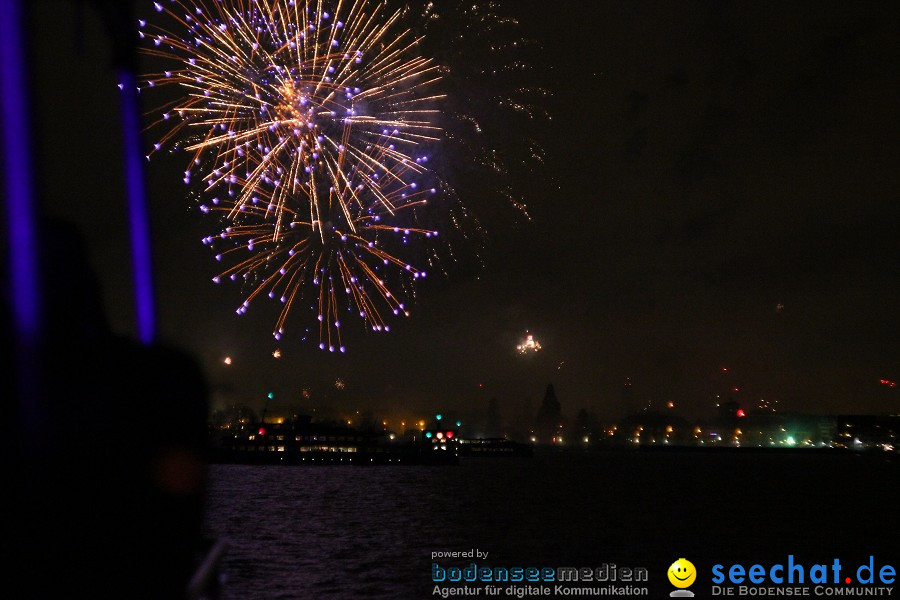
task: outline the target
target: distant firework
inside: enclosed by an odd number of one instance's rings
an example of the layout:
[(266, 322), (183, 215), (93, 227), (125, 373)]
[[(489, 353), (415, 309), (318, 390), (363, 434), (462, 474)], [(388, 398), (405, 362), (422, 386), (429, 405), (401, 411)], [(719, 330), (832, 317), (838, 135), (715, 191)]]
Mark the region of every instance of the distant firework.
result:
[[(212, 279), (217, 284), (227, 279), (241, 283), (244, 297), (236, 312), (244, 315), (253, 300), (263, 295), (282, 306), (272, 335), (281, 340), (292, 308), (311, 309), (321, 349), (344, 352), (343, 316), (357, 316), (374, 331), (389, 331), (388, 315), (409, 315), (407, 304), (414, 293), (413, 284), (436, 265), (438, 230), (448, 225), (459, 231), (469, 226), (471, 212), (458, 201), (458, 192), (447, 175), (455, 163), (445, 158), (436, 170), (432, 151), (447, 146), (458, 160), (492, 169), (495, 188), (523, 214), (526, 208), (510, 191), (507, 163), (484, 140), (474, 96), (450, 98), (444, 89), (474, 87), (422, 52), (427, 33), (442, 42), (440, 20), (432, 2), (420, 10), (377, 0), (225, 0), (214, 3), (172, 0), (152, 3), (177, 32), (160, 23), (139, 22), (146, 55), (166, 64), (146, 77), (146, 88), (175, 86), (180, 96), (161, 107), (153, 124), (166, 130), (152, 150), (186, 151), (191, 157), (183, 181), (193, 185), (201, 212), (219, 217), (222, 229), (202, 240), (227, 267)], [(497, 16), (494, 2), (459, 4), (467, 37), (511, 24)], [(530, 106), (514, 99), (529, 88), (501, 94), (495, 84), (485, 103), (517, 113), (530, 113)], [(482, 84), (505, 80), (502, 73), (482, 71)], [(495, 54), (506, 54), (507, 48), (500, 42), (491, 44)], [(540, 157), (535, 145), (525, 144), (531, 157)]]
[(517, 346), (517, 350), (520, 354), (524, 354), (537, 352), (541, 350), (541, 346), (539, 342), (534, 338), (533, 334), (527, 334), (524, 340)]
[[(553, 176), (545, 166), (545, 152), (539, 140), (550, 131), (551, 117), (545, 107), (550, 92), (542, 83), (545, 72), (535, 68), (529, 56), (546, 56), (546, 52), (533, 40), (523, 37), (512, 9), (517, 7), (515, 0), (504, 2), (493, 0), (409, 0), (421, 8), (425, 21), (423, 47), (439, 61), (443, 77), (441, 85), (445, 93), (440, 120), (446, 134), (441, 153), (435, 157), (442, 174), (453, 173), (450, 178), (444, 178), (442, 192), (453, 200), (446, 204), (453, 227), (440, 237), (445, 244), (458, 240), (445, 252), (456, 262), (468, 258), (484, 265), (488, 234), (492, 229), (509, 228), (532, 219), (528, 204), (546, 193), (545, 185), (553, 184)], [(439, 262), (437, 256), (432, 269), (448, 261)]]
[(777, 412), (777, 407), (773, 406), (779, 402), (777, 400), (773, 400), (771, 403), (767, 400), (761, 397), (756, 406), (757, 411), (773, 412)]
[(346, 388), (346, 384), (343, 379), (337, 378), (334, 383), (334, 387), (338, 390), (343, 390)]

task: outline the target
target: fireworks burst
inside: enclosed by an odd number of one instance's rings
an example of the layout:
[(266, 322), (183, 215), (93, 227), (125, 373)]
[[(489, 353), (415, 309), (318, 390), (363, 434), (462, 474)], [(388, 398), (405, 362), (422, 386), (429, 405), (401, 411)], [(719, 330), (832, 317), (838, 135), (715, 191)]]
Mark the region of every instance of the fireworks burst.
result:
[(178, 68), (147, 76), (147, 87), (178, 85), (186, 96), (163, 109), (159, 123), (175, 122), (155, 146), (155, 151), (169, 145), (192, 153), (185, 184), (198, 176), (203, 184), (201, 211), (219, 213), (226, 227), (203, 242), (218, 249), (216, 258), (232, 264), (213, 280), (241, 280), (248, 294), (237, 311), (241, 315), (260, 294), (283, 303), (273, 336), (280, 340), (288, 312), (297, 302), (311, 302), (319, 320), (320, 348), (343, 351), (340, 321), (345, 310), (358, 314), (376, 331), (388, 330), (384, 313), (408, 314), (404, 303), (391, 290), (390, 279), (402, 286), (427, 274), (398, 256), (397, 250), (415, 239), (436, 236), (437, 231), (416, 226), (416, 208), (423, 207), (437, 190), (430, 186), (427, 148), (441, 138), (440, 128), (432, 123), (440, 95), (432, 90), (440, 80), (435, 64), (414, 52), (419, 41), (400, 25), (401, 12), (386, 13), (383, 4), (365, 1), (337, 2), (333, 11), (325, 11), (323, 2), (282, 0), (270, 3), (234, 0), (207, 6), (202, 2), (154, 4), (184, 29), (180, 36), (142, 21), (141, 37), (152, 42), (146, 53), (178, 64)]
[[(228, 280), (241, 283), (244, 297), (236, 312), (244, 315), (254, 299), (265, 297), (281, 305), (273, 334), (280, 341), (291, 309), (309, 307), (316, 319), (320, 349), (344, 352), (342, 321), (345, 315), (357, 316), (374, 331), (389, 331), (388, 315), (409, 315), (407, 306), (415, 284), (435, 264), (438, 224), (447, 221), (460, 230), (469, 214), (445, 174), (432, 171), (434, 148), (449, 145), (463, 159), (490, 167), (497, 176), (505, 172), (504, 161), (495, 151), (477, 150), (471, 132), (481, 138), (482, 126), (472, 113), (464, 113), (444, 94), (450, 71), (422, 52), (427, 36), (446, 41), (433, 33), (440, 18), (431, 2), (420, 11), (378, 0), (238, 0), (160, 0), (153, 4), (161, 22), (140, 21), (139, 33), (150, 61), (160, 61), (160, 71), (148, 74), (143, 88), (175, 87), (179, 98), (160, 107), (152, 126), (165, 129), (152, 151), (182, 151), (190, 155), (183, 182), (193, 187), (201, 212), (219, 216), (222, 229), (202, 240), (226, 266), (213, 280), (216, 284)], [(475, 5), (463, 12), (482, 24), (495, 15)], [(494, 95), (488, 101), (515, 111), (529, 107)], [(502, 192), (524, 213), (504, 183)], [(461, 131), (448, 135), (448, 125)]]
[(521, 343), (517, 345), (516, 349), (520, 354), (535, 353), (541, 350), (541, 344), (535, 339), (534, 335), (529, 333)]
[(409, 0), (422, 3), (425, 35), (423, 45), (441, 64), (442, 88), (446, 93), (439, 121), (446, 133), (439, 159), (442, 173), (449, 173), (440, 191), (453, 201), (445, 203), (452, 226), (441, 240), (450, 245), (444, 254), (461, 263), (466, 254), (484, 267), (490, 233), (532, 221), (529, 203), (544, 193), (544, 184), (552, 181), (545, 167), (545, 152), (539, 140), (542, 130), (552, 119), (545, 107), (550, 91), (540, 84), (545, 74), (535, 71), (528, 53), (542, 53), (539, 45), (521, 34), (519, 23), (510, 9), (517, 3), (492, 0)]

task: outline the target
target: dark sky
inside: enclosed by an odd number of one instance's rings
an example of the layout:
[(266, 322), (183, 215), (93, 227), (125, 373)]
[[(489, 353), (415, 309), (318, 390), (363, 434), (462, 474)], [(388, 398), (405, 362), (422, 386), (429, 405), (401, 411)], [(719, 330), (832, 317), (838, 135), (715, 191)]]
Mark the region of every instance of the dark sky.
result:
[[(165, 157), (148, 164), (160, 336), (199, 355), (220, 402), (262, 405), (269, 389), (286, 403), (344, 408), (389, 407), (424, 415), (439, 409), (467, 416), (482, 413), (485, 399), (496, 396), (509, 416), (536, 409), (549, 382), (569, 416), (583, 406), (607, 417), (619, 414), (623, 381), (631, 376), (636, 397), (659, 408), (671, 399), (688, 416), (710, 415), (715, 394), (737, 385), (739, 400), (750, 405), (763, 396), (786, 410), (821, 412), (899, 412), (900, 392), (878, 384), (880, 379), (900, 380), (900, 206), (900, 75), (900, 8), (893, 2), (511, 2), (522, 23), (522, 32), (545, 48), (534, 61), (536, 79), (552, 90), (550, 126), (538, 129), (550, 159), (525, 185), (542, 191), (530, 207), (535, 221), (492, 230), (484, 271), (426, 280), (407, 320), (396, 323), (389, 334), (354, 335), (346, 355), (330, 355), (291, 337), (277, 344), (270, 337), (276, 314), (264, 306), (238, 318), (239, 289), (210, 283), (217, 266), (199, 239), (216, 230), (187, 202), (181, 180), (185, 157)], [(89, 9), (80, 35), (73, 2), (44, 2), (34, 11), (36, 132), (46, 211), (72, 220), (83, 230), (101, 279), (110, 322), (122, 334), (134, 334), (128, 243), (120, 160), (118, 92), (104, 31)], [(528, 329), (536, 335), (544, 349), (534, 356), (518, 356), (514, 347)], [(341, 394), (332, 387), (337, 377), (347, 382)], [(314, 394), (309, 402), (299, 399), (304, 386)]]

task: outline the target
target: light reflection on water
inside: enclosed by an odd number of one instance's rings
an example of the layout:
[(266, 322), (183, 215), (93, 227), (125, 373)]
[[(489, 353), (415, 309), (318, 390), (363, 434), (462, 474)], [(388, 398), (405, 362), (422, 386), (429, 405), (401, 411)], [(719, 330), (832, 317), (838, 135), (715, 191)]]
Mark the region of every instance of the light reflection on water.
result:
[[(479, 549), (490, 553), (485, 566), (598, 566), (604, 562), (648, 567), (660, 583), (667, 567), (676, 557), (688, 556), (701, 572), (717, 562), (758, 562), (769, 556), (783, 561), (787, 554), (846, 556), (898, 551), (894, 539), (899, 526), (896, 505), (900, 499), (896, 462), (847, 454), (824, 456), (812, 453), (791, 455), (612, 452), (587, 455), (537, 455), (533, 458), (471, 458), (454, 467), (402, 466), (212, 466), (206, 525), (209, 536), (226, 539), (224, 599), (431, 598), (431, 551)], [(465, 566), (467, 559), (441, 560), (441, 565)]]

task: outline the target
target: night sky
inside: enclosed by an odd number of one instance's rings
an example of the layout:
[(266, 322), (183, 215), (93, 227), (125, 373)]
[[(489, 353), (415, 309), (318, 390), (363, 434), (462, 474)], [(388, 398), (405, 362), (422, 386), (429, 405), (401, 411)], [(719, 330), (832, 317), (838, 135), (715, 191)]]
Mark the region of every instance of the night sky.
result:
[[(548, 153), (547, 165), (521, 183), (539, 196), (529, 203), (534, 220), (491, 225), (483, 270), (461, 269), (423, 282), (409, 319), (395, 322), (389, 334), (369, 334), (352, 322), (347, 355), (330, 355), (290, 334), (277, 344), (270, 335), (278, 312), (261, 302), (240, 318), (233, 312), (242, 300), (237, 287), (211, 284), (218, 266), (200, 240), (217, 229), (188, 202), (181, 179), (187, 158), (166, 155), (148, 164), (160, 337), (194, 352), (205, 366), (217, 406), (238, 402), (261, 408), (270, 389), (285, 404), (425, 415), (437, 410), (466, 416), (483, 414), (486, 399), (497, 397), (507, 418), (536, 411), (548, 382), (553, 384), (566, 416), (584, 407), (602, 416), (619, 417), (623, 383), (630, 376), (636, 398), (658, 409), (671, 400), (689, 418), (712, 415), (715, 396), (736, 385), (738, 400), (751, 406), (760, 398), (778, 401), (782, 411), (900, 413), (900, 391), (879, 384), (880, 379), (900, 380), (900, 111), (900, 42), (900, 7), (890, 2), (526, 2), (511, 2), (525, 35), (544, 47), (533, 59), (536, 82), (554, 92), (547, 104), (553, 122), (534, 126)], [(127, 225), (123, 193), (117, 83), (104, 30), (89, 8), (79, 35), (74, 3), (42, 2), (33, 17), (36, 131), (46, 212), (74, 221), (84, 234), (101, 281), (109, 322), (121, 334), (134, 335)], [(544, 348), (535, 355), (519, 356), (514, 347), (529, 330)], [(347, 384), (339, 393), (332, 384), (338, 377)]]

